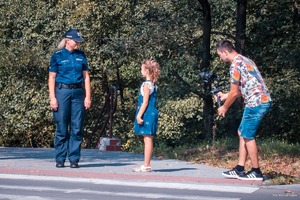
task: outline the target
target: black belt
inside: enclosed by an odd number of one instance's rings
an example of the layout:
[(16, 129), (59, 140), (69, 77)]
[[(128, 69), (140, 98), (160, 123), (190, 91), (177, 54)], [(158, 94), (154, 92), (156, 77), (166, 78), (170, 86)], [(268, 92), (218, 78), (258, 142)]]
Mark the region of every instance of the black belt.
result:
[(83, 83), (74, 84), (70, 84), (56, 83), (56, 87), (61, 88), (70, 89), (83, 88)]

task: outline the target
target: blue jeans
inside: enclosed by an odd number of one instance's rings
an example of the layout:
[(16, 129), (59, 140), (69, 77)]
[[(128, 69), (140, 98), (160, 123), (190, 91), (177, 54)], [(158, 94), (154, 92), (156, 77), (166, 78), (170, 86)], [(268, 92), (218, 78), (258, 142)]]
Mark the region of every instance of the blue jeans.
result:
[(84, 112), (84, 89), (80, 88), (74, 89), (69, 89), (55, 87), (56, 98), (58, 102), (58, 110), (53, 112), (53, 117), (56, 124), (56, 133), (54, 143), (54, 147), (56, 154), (56, 162), (65, 162), (67, 155), (70, 162), (79, 162), (80, 156), (81, 147), (82, 139), (82, 128)]
[(245, 107), (245, 108), (241, 122), (238, 130), (241, 132), (241, 137), (248, 139), (254, 139), (258, 128), (260, 123), (262, 119), (269, 110), (271, 106), (271, 102), (267, 102), (269, 103), (263, 103), (258, 106), (254, 107)]

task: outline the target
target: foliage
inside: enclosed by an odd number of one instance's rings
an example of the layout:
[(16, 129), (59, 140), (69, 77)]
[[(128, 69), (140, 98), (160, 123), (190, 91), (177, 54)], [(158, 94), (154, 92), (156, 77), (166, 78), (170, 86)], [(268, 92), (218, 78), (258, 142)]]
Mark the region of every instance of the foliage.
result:
[(201, 100), (197, 97), (191, 97), (186, 99), (176, 100), (169, 100), (161, 110), (159, 131), (158, 138), (163, 141), (167, 144), (171, 146), (176, 146), (180, 144), (187, 143), (191, 143), (191, 142), (195, 143), (199, 141), (204, 138), (203, 133), (199, 131), (202, 124), (201, 122), (202, 118), (202, 114), (199, 110), (199, 107), (201, 107)]
[[(299, 71), (300, 59), (299, 55), (300, 51), (300, 44), (294, 41), (300, 40), (300, 35), (299, 31), (300, 25), (299, 20), (295, 22), (295, 18), (299, 18), (299, 7), (296, 11), (297, 2), (286, 2), (282, 5), (279, 0), (266, 4), (265, 1), (261, 1), (257, 4), (250, 3), (249, 8), (253, 13), (252, 19), (255, 23), (250, 24), (249, 39), (249, 54), (256, 60), (262, 71), (264, 76), (267, 77), (267, 83), (269, 87), (273, 101), (273, 105), (271, 111), (267, 116), (269, 123), (264, 123), (260, 132), (263, 137), (270, 137), (286, 140), (290, 142), (300, 142), (299, 138), (296, 133), (299, 133), (299, 126), (295, 122), (300, 120), (299, 110), (300, 106), (299, 100), (299, 86), (300, 76)], [(279, 9), (281, 14), (277, 16), (272, 12)], [(267, 34), (258, 34), (264, 32)]]
[(31, 48), (26, 42), (20, 41), (12, 41), (7, 44), (9, 48), (10, 52), (2, 48), (1, 53), (0, 62), (6, 64), (1, 66), (0, 77), (1, 75), (1, 91), (0, 95), (1, 113), (1, 122), (0, 126), (1, 132), (0, 144), (8, 146), (18, 146), (47, 147), (52, 144), (53, 132), (54, 132), (51, 118), (49, 118), (50, 112), (48, 105), (48, 98), (46, 81), (45, 76), (46, 70), (39, 66), (45, 65), (45, 63), (41, 56), (41, 48), (43, 47), (34, 41), (30, 44), (35, 48)]
[[(160, 111), (158, 141), (164, 141), (170, 146), (193, 142), (198, 142), (204, 139), (203, 107), (203, 85), (198, 76), (200, 68), (203, 40), (201, 7), (198, 0), (186, 0), (182, 1), (170, 0), (137, 1), (113, 0), (102, 1), (88, 0), (53, 0), (49, 1), (9, 0), (0, 4), (2, 18), (0, 26), (0, 145), (11, 146), (48, 147), (52, 145), (55, 128), (50, 110), (47, 89), (48, 64), (51, 56), (63, 34), (68, 28), (78, 28), (86, 40), (81, 47), (88, 57), (92, 82), (92, 108), (87, 112), (84, 130), (84, 146), (87, 141), (104, 104), (105, 96), (110, 86), (118, 86), (118, 107), (114, 117), (113, 134), (121, 138), (127, 149), (139, 144), (139, 139), (133, 136), (132, 129), (138, 88), (141, 82), (140, 73), (140, 64), (143, 59), (152, 57), (160, 61), (162, 73), (159, 82), (159, 101), (158, 106)], [(273, 99), (273, 108), (260, 127), (259, 137), (273, 137), (295, 143), (299, 141), (299, 102), (299, 44), (299, 19), (299, 9), (297, 10), (293, 1), (255, 1), (248, 1), (247, 18), (247, 55), (257, 63), (265, 78)], [(211, 66), (208, 70), (215, 70), (224, 80), (228, 80), (228, 66), (221, 64), (214, 49), (215, 42), (224, 37), (235, 39), (236, 1), (224, 1), (210, 0), (212, 19), (211, 52)], [(233, 108), (224, 120), (216, 120), (218, 139), (227, 135), (233, 120), (238, 121), (241, 115)], [(100, 125), (104, 124), (105, 116), (100, 121)]]

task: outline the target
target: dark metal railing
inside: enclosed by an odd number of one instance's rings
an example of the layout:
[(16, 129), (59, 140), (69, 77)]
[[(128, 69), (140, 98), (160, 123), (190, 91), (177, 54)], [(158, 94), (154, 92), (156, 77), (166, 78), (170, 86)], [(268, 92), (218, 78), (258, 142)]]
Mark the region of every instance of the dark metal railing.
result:
[[(89, 137), (86, 148), (92, 148), (92, 144), (93, 138), (96, 134), (97, 131), (99, 133), (97, 138), (96, 143), (93, 148), (97, 148), (98, 147), (100, 143), (100, 139), (104, 133), (107, 129), (108, 128), (109, 133), (109, 137), (112, 138), (113, 115), (115, 113), (117, 105), (117, 88), (114, 86), (112, 86), (106, 96), (104, 106), (103, 106), (92, 131)], [(106, 117), (105, 121), (99, 132), (100, 125), (99, 124), (101, 120), (104, 117)]]

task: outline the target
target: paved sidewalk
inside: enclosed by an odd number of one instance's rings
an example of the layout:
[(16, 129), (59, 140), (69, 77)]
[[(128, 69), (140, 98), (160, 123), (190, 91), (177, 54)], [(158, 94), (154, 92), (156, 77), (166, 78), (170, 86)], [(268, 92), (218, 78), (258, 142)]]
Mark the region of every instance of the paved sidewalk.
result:
[(35, 175), (46, 176), (90, 178), (101, 179), (116, 179), (120, 180), (129, 179), (156, 181), (194, 183), (210, 183), (223, 184), (246, 185), (260, 186), (263, 181), (243, 181), (235, 179), (225, 179), (221, 173), (227, 169), (213, 167), (181, 161), (168, 159), (163, 159), (153, 158), (151, 163), (152, 167), (152, 173), (140, 172), (132, 172), (131, 169), (140, 165), (143, 164), (143, 155), (124, 152), (118, 152), (100, 151), (97, 149), (82, 149), (82, 153), (80, 163), (80, 168), (74, 169), (70, 168), (68, 162), (65, 163), (66, 167), (64, 168), (55, 168), (55, 154), (53, 149), (45, 148), (22, 148), (0, 147), (0, 174), (12, 174)]

